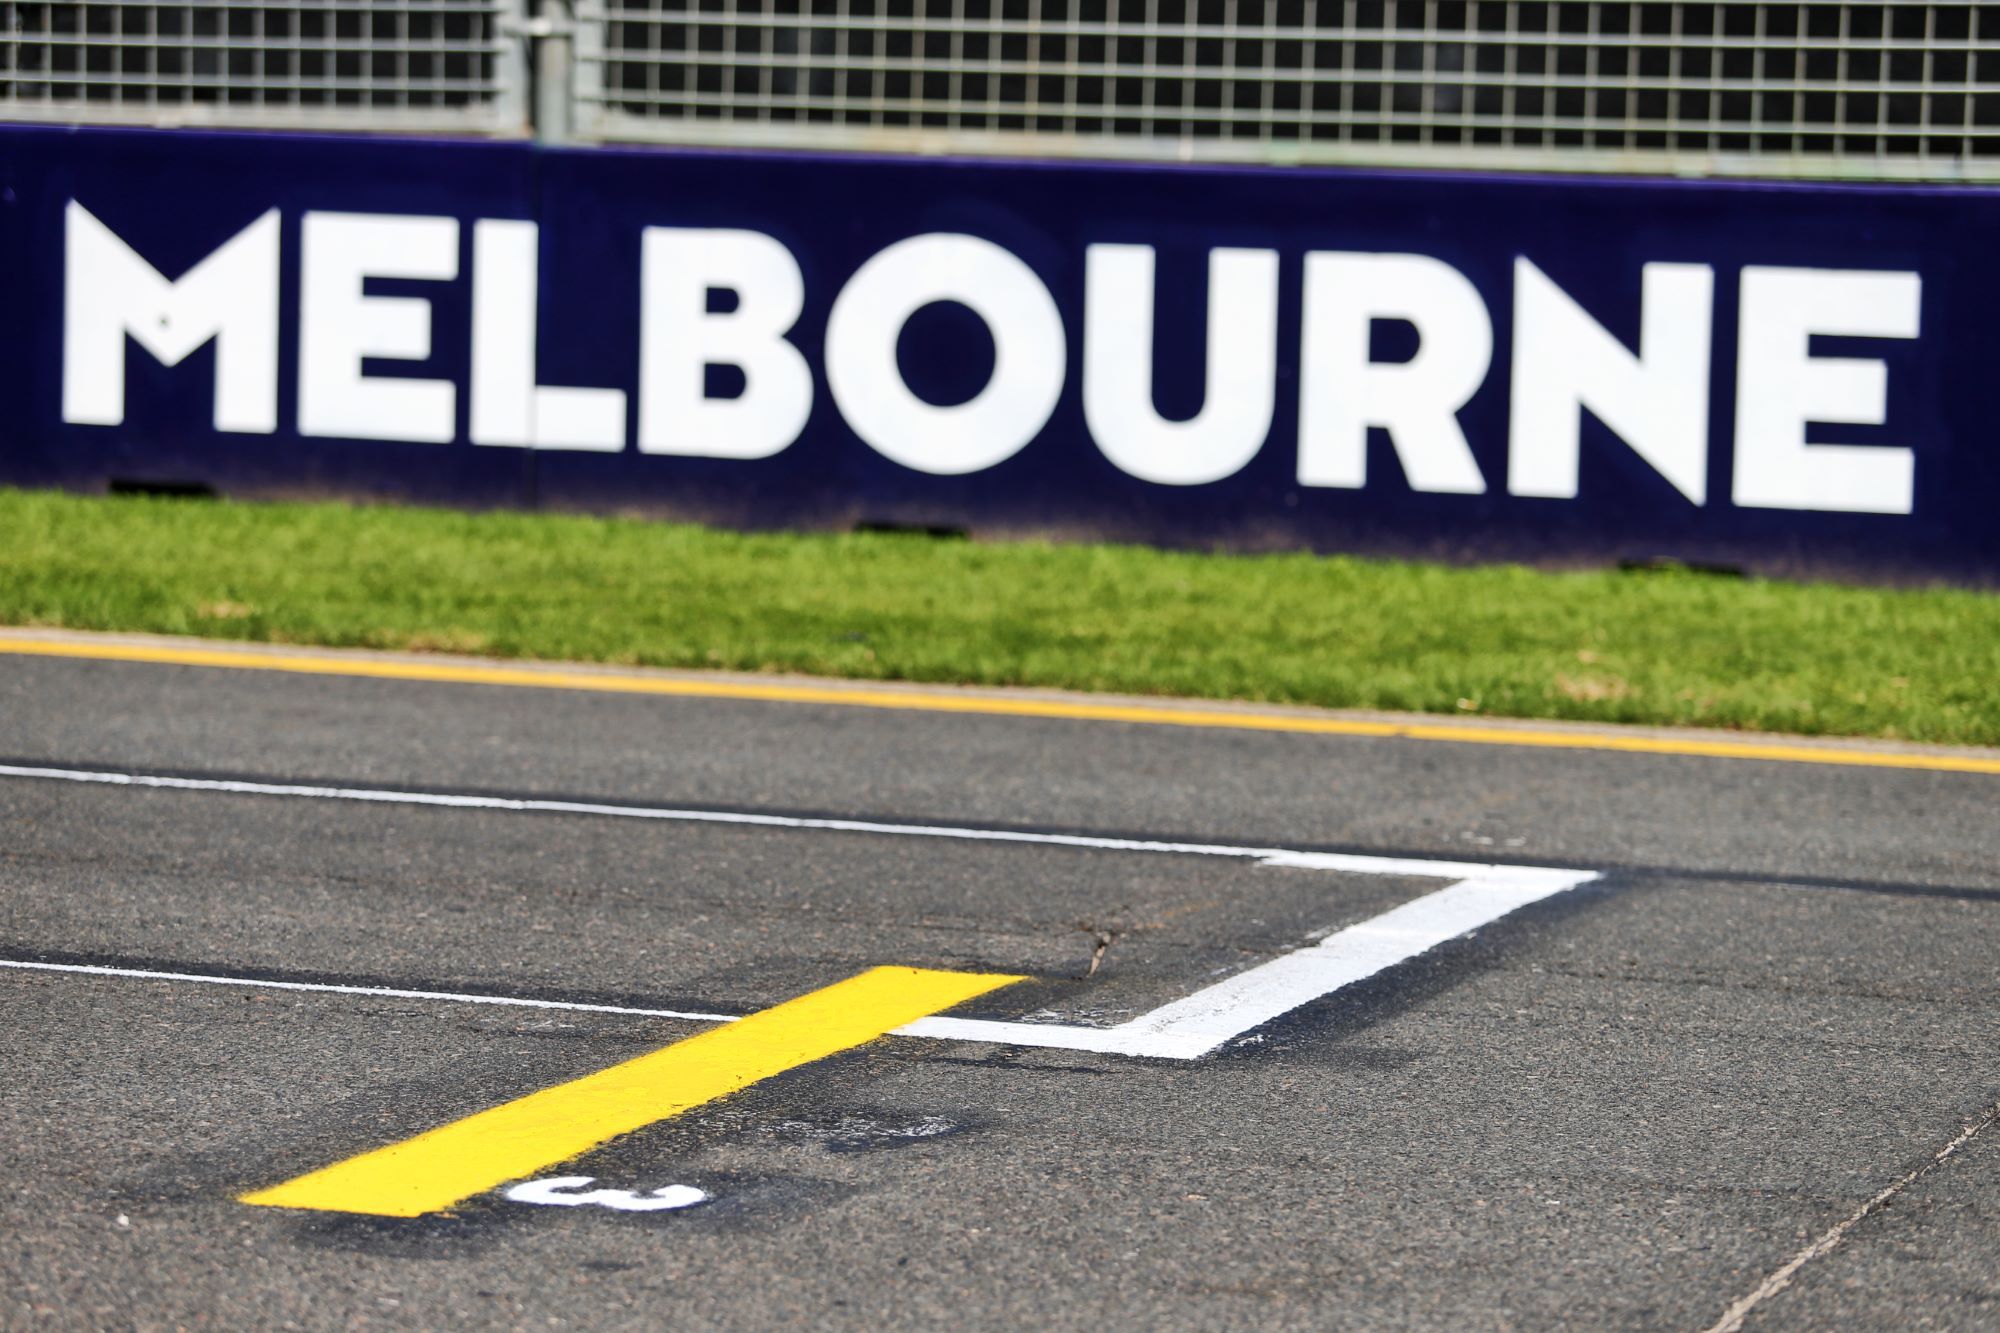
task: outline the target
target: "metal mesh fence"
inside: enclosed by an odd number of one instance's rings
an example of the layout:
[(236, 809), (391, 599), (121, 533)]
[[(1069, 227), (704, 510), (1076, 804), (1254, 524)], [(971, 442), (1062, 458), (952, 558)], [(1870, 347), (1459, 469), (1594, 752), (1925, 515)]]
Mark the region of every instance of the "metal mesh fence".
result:
[(0, 0), (0, 119), (383, 129), (525, 130), (525, 71), (518, 37), (510, 34), (521, 0), (198, 0), (194, 3)]
[[(1606, 3), (1594, 0), (580, 0), (571, 102), (577, 132), (590, 138), (937, 151), (1939, 179), (2000, 179), (2000, 3)], [(178, 4), (82, 0), (0, 0), (0, 119), (517, 132), (526, 127), (528, 79), (521, 25), (529, 0), (204, 0)], [(548, 31), (563, 32), (555, 0), (542, 0)], [(560, 82), (544, 90), (543, 105), (562, 105)]]
[(578, 50), (577, 127), (594, 137), (910, 150), (1526, 167), (1880, 178), (2000, 178), (2000, 5), (1953, 3), (1708, 3), (1470, 0), (583, 0)]

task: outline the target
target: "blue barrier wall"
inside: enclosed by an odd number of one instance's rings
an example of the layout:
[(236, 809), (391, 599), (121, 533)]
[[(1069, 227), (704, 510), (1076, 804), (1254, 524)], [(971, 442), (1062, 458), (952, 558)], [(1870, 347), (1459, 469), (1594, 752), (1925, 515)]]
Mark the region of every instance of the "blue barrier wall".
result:
[(1987, 403), (1999, 341), (1987, 326), (2000, 278), (2000, 191), (874, 159), (190, 132), (0, 129), (0, 382), (14, 407), (0, 441), (0, 483), (95, 489), (112, 482), (207, 484), (230, 496), (319, 495), (645, 512), (757, 527), (892, 523), (1150, 542), (1582, 564), (1664, 557), (1786, 574), (2000, 583), (2000, 457)]

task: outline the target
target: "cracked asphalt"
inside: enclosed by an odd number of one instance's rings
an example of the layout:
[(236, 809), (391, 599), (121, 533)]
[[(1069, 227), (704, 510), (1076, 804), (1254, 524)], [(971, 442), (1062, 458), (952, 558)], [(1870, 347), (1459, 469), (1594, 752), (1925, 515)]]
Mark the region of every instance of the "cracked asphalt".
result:
[[(1746, 1329), (2000, 1327), (2000, 1126), (1937, 1156), (2000, 1101), (2000, 779), (1993, 776), (507, 688), (0, 656), (0, 759), (16, 764), (653, 804), (1597, 868), (1604, 876), (1313, 1004), (1196, 1063), (895, 1037), (804, 1067), (602, 1147), (564, 1171), (634, 1191), (693, 1184), (710, 1202), (662, 1213), (529, 1206), (487, 1194), (450, 1215), (405, 1222), (242, 1206), (237, 1195), (703, 1031), (702, 1024), (637, 1016), (0, 968), (1, 1325), (50, 1328), (835, 1327), (1706, 1328), (1885, 1190), (1891, 1195), (1745, 1314)], [(0, 958), (737, 1014), (767, 1007), (878, 964), (1023, 972), (1033, 979), (963, 1012), (1114, 1023), (1436, 887), (1436, 882), (1099, 850), (0, 779)]]

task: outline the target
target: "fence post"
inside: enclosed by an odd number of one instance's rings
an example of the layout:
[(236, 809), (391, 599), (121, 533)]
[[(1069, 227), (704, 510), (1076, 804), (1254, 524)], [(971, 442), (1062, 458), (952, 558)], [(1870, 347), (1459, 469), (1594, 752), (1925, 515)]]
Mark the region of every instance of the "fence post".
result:
[[(509, 0), (507, 15), (501, 29), (510, 42), (511, 57), (502, 58), (518, 76), (523, 95), (519, 111), (533, 137), (540, 142), (556, 144), (569, 142), (573, 136), (573, 44), (576, 26), (568, 0), (539, 0), (537, 14), (528, 18), (520, 8), (527, 0)], [(526, 93), (531, 84), (531, 99)]]
[(576, 27), (573, 12), (568, 0), (541, 0), (535, 54), (535, 135), (541, 142), (557, 144), (570, 142), (574, 135), (573, 111), (574, 43)]

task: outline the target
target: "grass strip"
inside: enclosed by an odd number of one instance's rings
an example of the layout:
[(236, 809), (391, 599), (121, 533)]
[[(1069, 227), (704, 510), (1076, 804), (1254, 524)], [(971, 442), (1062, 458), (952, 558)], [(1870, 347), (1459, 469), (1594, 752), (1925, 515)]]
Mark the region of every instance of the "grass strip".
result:
[(510, 657), (1073, 689), (1348, 707), (2000, 744), (2000, 595), (1951, 589), (1881, 589), (1737, 579), (1676, 572), (1542, 572), (1509, 565), (1473, 568), (1307, 555), (1215, 555), (1104, 545), (991, 544), (888, 534), (747, 534), (627, 519), (316, 504), (256, 504), (133, 497), (101, 498), (0, 489), (0, 623), (311, 645), (447, 651)]

